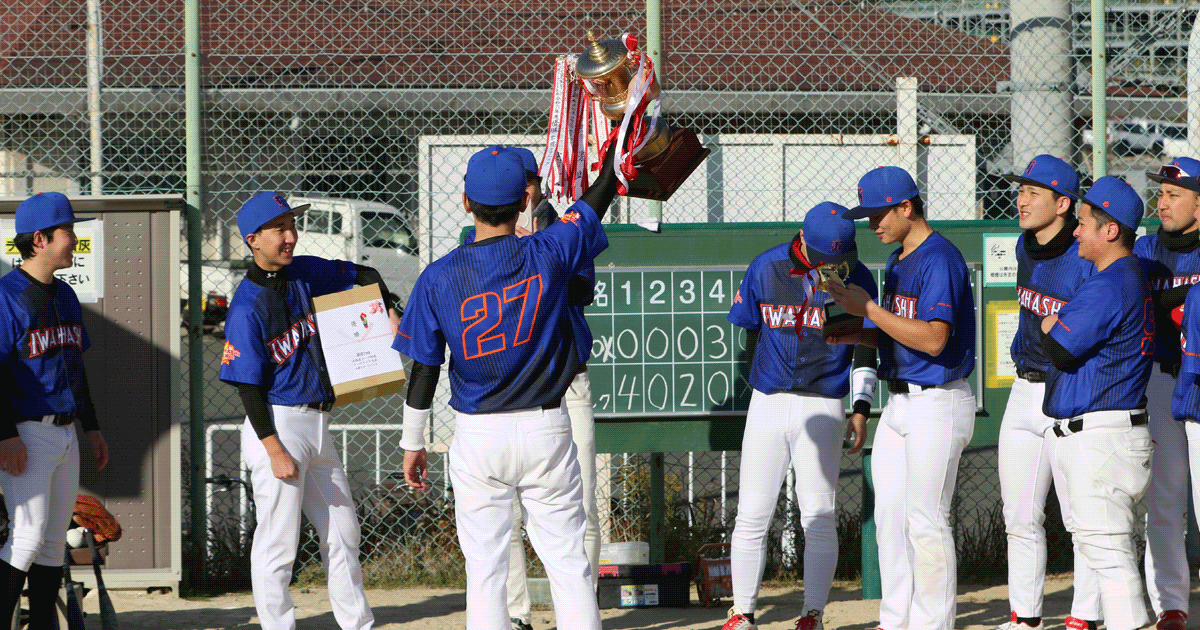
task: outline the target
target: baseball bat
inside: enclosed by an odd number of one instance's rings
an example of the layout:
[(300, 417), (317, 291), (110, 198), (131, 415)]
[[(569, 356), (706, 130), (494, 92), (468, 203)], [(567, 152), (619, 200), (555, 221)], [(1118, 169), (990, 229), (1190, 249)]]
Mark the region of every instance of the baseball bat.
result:
[(85, 539), (92, 555), (92, 561), (97, 587), (102, 630), (118, 630), (118, 623), (115, 610), (102, 578), (100, 566), (101, 558), (91, 531), (85, 531)]
[(68, 630), (86, 630), (83, 618), (83, 611), (75, 589), (75, 582), (71, 576), (70, 569), (71, 558), (69, 549), (65, 551), (65, 557), (63, 575), (64, 583), (66, 587), (66, 601), (67, 607), (66, 614)]

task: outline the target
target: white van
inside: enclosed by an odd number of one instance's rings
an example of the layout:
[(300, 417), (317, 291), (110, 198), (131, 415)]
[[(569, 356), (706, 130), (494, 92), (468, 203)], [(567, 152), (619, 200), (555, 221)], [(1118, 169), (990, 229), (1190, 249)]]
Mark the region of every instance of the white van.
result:
[(399, 210), (387, 204), (367, 200), (310, 195), (289, 197), (288, 203), (293, 207), (309, 203), (311, 207), (296, 218), (299, 239), (295, 253), (347, 260), (372, 267), (378, 270), (389, 290), (397, 296), (401, 305), (406, 302), (420, 272), (418, 243)]

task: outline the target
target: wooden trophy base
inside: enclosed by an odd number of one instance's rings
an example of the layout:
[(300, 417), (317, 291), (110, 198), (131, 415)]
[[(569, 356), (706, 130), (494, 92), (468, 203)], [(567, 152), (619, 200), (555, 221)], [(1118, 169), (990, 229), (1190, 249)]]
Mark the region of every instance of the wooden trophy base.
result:
[(693, 172), (711, 151), (701, 145), (695, 133), (689, 129), (673, 129), (670, 145), (666, 151), (644, 162), (637, 163), (638, 177), (629, 182), (627, 196), (662, 201), (668, 200), (671, 196)]

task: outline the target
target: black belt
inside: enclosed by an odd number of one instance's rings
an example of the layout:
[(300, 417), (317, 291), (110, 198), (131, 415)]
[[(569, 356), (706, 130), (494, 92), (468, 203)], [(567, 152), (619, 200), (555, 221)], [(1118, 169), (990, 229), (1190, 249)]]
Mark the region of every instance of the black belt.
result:
[(327, 412), (331, 410), (334, 404), (334, 401), (323, 401), (325, 402), (313, 403), (306, 403), (305, 406), (309, 408), (323, 412)]
[(560, 409), (562, 402), (561, 398), (560, 400), (543, 404), (540, 409), (547, 410)]
[(907, 394), (911, 391), (921, 391), (938, 387), (935, 385), (922, 385), (900, 380), (888, 380), (887, 383), (888, 392), (891, 394)]
[(1174, 363), (1170, 364), (1162, 363), (1160, 366), (1160, 371), (1171, 376), (1174, 378), (1178, 378), (1181, 366), (1180, 363)]
[(1032, 383), (1040, 383), (1045, 382), (1045, 372), (1036, 370), (1029, 370), (1021, 368), (1016, 368), (1017, 376)]
[[(1137, 426), (1146, 425), (1148, 421), (1148, 412), (1142, 411), (1130, 415), (1130, 426)], [(1078, 433), (1083, 430), (1084, 419), (1081, 417), (1071, 418), (1066, 424), (1070, 434)], [(1063, 432), (1060, 426), (1056, 424), (1053, 427), (1054, 432), (1057, 437), (1064, 437), (1069, 434)]]
[[(53, 426), (67, 426), (72, 424), (76, 419), (76, 415), (72, 413), (62, 413), (58, 414), (54, 414)], [(27, 417), (21, 420), (17, 422), (35, 422), (42, 423), (44, 420), (44, 416), (36, 416), (34, 417)]]

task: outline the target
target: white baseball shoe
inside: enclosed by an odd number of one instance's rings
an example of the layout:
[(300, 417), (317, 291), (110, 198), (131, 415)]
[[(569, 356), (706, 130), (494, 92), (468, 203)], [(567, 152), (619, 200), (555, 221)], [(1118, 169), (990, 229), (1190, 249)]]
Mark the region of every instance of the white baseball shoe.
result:
[(728, 619), (721, 630), (756, 630), (756, 626), (741, 611), (736, 605), (729, 609), (728, 614)]
[(1011, 612), (1010, 621), (1004, 623), (997, 626), (996, 630), (1040, 630), (1043, 628), (1043, 624), (1039, 622), (1038, 626), (1030, 626), (1027, 624), (1018, 621), (1017, 612)]
[(824, 630), (823, 619), (823, 611), (815, 608), (809, 610), (797, 620), (795, 626), (796, 630)]

